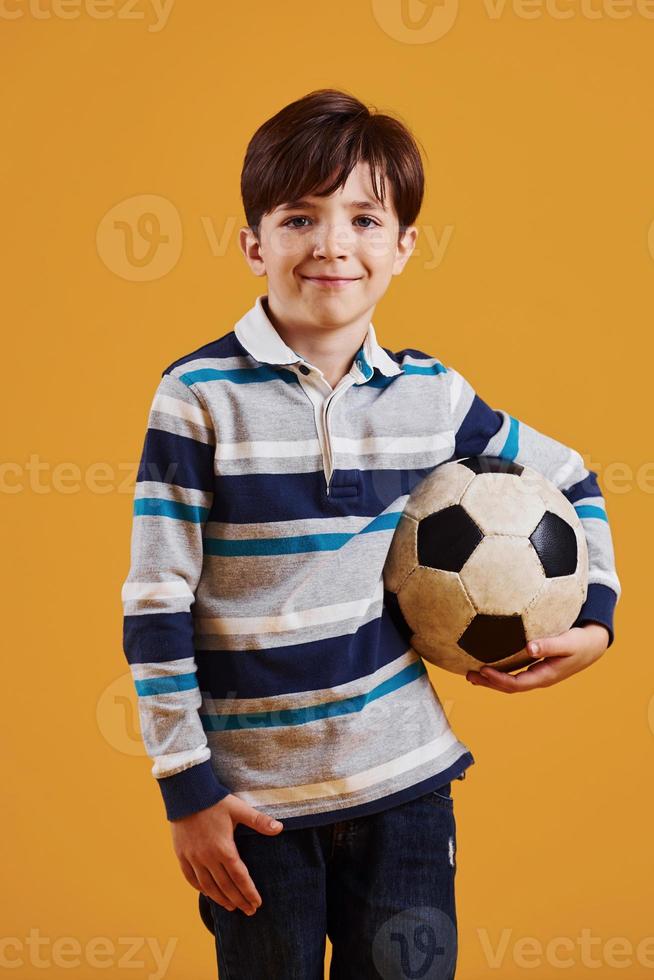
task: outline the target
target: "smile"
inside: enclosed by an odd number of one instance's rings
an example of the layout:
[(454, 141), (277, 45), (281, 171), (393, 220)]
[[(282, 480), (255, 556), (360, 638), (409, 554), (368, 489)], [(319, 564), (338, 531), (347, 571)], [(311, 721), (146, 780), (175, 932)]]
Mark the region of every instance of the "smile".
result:
[(307, 281), (315, 284), (318, 286), (329, 288), (342, 288), (358, 281), (360, 277), (355, 279), (341, 278), (315, 277), (302, 276)]

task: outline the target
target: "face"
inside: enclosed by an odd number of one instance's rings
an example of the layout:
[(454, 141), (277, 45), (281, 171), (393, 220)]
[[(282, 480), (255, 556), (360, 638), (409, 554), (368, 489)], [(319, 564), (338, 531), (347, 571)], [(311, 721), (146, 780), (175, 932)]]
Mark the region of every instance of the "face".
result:
[(283, 204), (262, 217), (259, 242), (249, 228), (240, 229), (240, 245), (253, 272), (268, 278), (267, 296), (271, 309), (283, 312), (284, 322), (290, 326), (340, 326), (370, 319), (373, 308), (386, 291), (392, 276), (400, 274), (414, 247), (418, 229), (411, 225), (398, 240), (399, 221), (390, 197), (390, 185), (386, 181), (386, 200), (384, 209), (374, 196), (368, 163), (359, 162), (351, 172), (345, 184), (328, 197), (309, 195), (302, 200)]

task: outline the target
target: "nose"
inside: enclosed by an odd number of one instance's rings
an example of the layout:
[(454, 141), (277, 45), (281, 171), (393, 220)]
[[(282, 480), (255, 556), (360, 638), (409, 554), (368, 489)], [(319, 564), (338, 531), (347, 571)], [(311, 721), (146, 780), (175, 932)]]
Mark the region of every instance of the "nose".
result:
[(351, 226), (346, 222), (333, 222), (324, 224), (320, 227), (316, 225), (316, 234), (313, 251), (314, 258), (322, 258), (329, 259), (345, 257), (349, 254), (352, 246), (352, 233)]

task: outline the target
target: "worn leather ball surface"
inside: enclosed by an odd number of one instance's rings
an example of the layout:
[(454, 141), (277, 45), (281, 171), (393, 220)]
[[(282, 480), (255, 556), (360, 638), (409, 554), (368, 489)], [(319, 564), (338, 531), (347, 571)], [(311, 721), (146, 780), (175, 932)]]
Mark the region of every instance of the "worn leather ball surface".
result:
[(393, 614), (401, 618), (403, 631), (416, 651), (426, 660), (460, 675), (486, 664), (505, 671), (516, 670), (535, 660), (524, 650), (530, 639), (560, 634), (570, 628), (578, 616), (588, 590), (588, 554), (585, 534), (574, 507), (554, 484), (534, 469), (496, 457), (470, 457), (440, 465), (413, 489), (396, 527), (384, 568), (384, 585)]

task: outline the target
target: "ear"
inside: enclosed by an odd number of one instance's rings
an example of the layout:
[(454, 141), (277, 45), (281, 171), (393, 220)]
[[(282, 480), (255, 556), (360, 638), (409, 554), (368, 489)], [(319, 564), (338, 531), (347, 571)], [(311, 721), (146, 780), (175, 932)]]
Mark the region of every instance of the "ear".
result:
[(258, 276), (262, 276), (266, 274), (265, 263), (262, 255), (259, 241), (255, 233), (248, 225), (239, 229), (239, 245), (252, 272)]
[(406, 228), (403, 233), (399, 236), (396, 248), (396, 256), (393, 265), (392, 275), (399, 275), (402, 271), (409, 258), (414, 250), (418, 234), (418, 228), (414, 224)]

